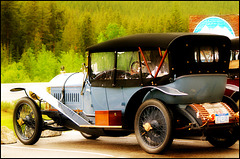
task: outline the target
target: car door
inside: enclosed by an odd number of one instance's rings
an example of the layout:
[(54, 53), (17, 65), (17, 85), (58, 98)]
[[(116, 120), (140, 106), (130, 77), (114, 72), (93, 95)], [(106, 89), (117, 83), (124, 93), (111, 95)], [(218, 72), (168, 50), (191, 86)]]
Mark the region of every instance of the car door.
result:
[(92, 104), (91, 93), (91, 87), (89, 83), (87, 82), (86, 81), (83, 95), (83, 112), (88, 115), (94, 115), (94, 110), (95, 112), (94, 108)]
[(122, 87), (118, 87), (116, 88), (106, 88), (106, 92), (107, 102), (109, 110), (123, 110), (126, 104), (124, 101), (123, 93), (123, 89)]

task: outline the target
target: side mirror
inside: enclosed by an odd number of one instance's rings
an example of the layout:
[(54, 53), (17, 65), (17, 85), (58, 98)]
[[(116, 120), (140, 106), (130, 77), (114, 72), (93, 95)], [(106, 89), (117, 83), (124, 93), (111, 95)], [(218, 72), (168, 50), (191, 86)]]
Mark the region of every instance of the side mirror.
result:
[(83, 92), (85, 86), (85, 82), (87, 74), (86, 72), (88, 71), (86, 69), (89, 67), (85, 65), (87, 64), (83, 63), (82, 62), (82, 65), (83, 75), (84, 73), (83, 78), (83, 84), (81, 92), (81, 95), (85, 94)]
[(85, 63), (82, 63), (82, 68), (84, 75), (86, 72), (87, 67), (88, 68)]

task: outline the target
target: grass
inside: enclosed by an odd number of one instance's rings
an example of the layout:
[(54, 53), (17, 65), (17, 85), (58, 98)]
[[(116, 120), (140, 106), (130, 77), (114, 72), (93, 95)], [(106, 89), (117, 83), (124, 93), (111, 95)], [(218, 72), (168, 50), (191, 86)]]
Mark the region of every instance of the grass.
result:
[(13, 125), (13, 113), (1, 111), (1, 126), (5, 126), (12, 130), (14, 130)]
[(17, 101), (18, 100), (10, 102), (1, 101), (1, 113), (2, 111), (7, 112), (13, 112), (15, 105)]
[[(13, 125), (13, 114), (14, 108), (17, 102), (17, 100), (12, 102), (7, 102), (1, 101), (1, 126), (7, 126), (9, 129), (14, 130)], [(42, 117), (46, 120), (51, 120), (48, 116), (44, 115)], [(44, 108), (45, 107), (45, 103), (42, 103), (42, 108)]]
[(1, 126), (7, 126), (9, 129), (14, 130), (13, 125), (13, 115), (14, 107), (17, 101), (9, 102), (5, 102), (1, 101)]

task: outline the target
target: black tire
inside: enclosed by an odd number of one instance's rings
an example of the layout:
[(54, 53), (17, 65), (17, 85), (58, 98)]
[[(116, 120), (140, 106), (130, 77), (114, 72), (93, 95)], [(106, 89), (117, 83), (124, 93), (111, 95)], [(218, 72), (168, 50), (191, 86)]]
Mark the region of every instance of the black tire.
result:
[(151, 153), (162, 153), (166, 151), (171, 145), (173, 140), (173, 118), (171, 110), (167, 109), (165, 105), (161, 102), (158, 100), (154, 99), (150, 99), (150, 100), (145, 101), (139, 108), (136, 114), (135, 119), (134, 127), (135, 133), (137, 140), (140, 145), (146, 152)]
[(238, 112), (239, 111), (239, 107), (238, 107), (236, 102), (230, 97), (226, 96), (223, 96), (222, 101), (223, 102), (227, 104), (227, 105), (231, 107), (234, 112)]
[(27, 145), (31, 145), (36, 143), (39, 139), (41, 135), (42, 129), (42, 118), (40, 109), (36, 103), (31, 99), (27, 97), (22, 97), (17, 103), (14, 110), (13, 117), (13, 123), (15, 132), (18, 138), (23, 144)]
[(239, 92), (234, 92), (231, 96), (231, 97), (235, 102), (238, 108), (239, 111), (239, 99), (240, 95)]
[(88, 134), (83, 132), (80, 132), (82, 136), (86, 138), (86, 139), (90, 139), (94, 140), (100, 137), (100, 136)]
[(227, 148), (233, 145), (237, 142), (238, 138), (238, 136), (237, 138), (238, 133), (231, 132), (229, 131), (225, 131), (224, 133), (216, 135), (217, 136), (207, 136), (207, 139), (209, 143), (218, 148)]

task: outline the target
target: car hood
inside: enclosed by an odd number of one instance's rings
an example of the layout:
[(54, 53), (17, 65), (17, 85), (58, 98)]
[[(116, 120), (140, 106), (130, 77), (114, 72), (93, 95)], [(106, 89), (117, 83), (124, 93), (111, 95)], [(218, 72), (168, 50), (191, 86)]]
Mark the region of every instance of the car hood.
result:
[(83, 81), (84, 75), (82, 72), (78, 72), (76, 73), (68, 73), (60, 74), (56, 76), (50, 81), (48, 85), (50, 86), (48, 87), (62, 87), (64, 84), (65, 82), (65, 86), (81, 86), (83, 85)]

